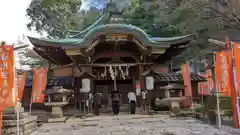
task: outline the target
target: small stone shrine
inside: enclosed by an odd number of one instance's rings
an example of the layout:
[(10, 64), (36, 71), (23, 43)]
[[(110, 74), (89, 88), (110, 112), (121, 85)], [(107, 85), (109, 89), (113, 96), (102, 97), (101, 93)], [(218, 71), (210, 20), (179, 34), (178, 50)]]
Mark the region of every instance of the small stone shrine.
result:
[(158, 104), (162, 104), (161, 103), (165, 105), (170, 106), (168, 107), (172, 110), (171, 111), (175, 112), (179, 112), (180, 111), (180, 107), (181, 101), (183, 97), (184, 86), (181, 84), (175, 83), (171, 83), (173, 84), (169, 84), (165, 86), (160, 87), (160, 90), (164, 90), (165, 95), (163, 99), (159, 100)]

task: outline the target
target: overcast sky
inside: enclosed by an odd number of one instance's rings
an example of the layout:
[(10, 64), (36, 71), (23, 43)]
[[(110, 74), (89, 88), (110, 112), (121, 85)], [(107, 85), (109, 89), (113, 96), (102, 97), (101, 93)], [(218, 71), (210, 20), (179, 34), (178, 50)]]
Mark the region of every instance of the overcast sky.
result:
[[(19, 36), (24, 35), (22, 34), (35, 37), (41, 37), (35, 32), (31, 32), (27, 30), (26, 25), (29, 22), (26, 16), (26, 10), (31, 1), (32, 0), (0, 0), (0, 6), (1, 4), (0, 13), (1, 20), (0, 23), (0, 41), (5, 41), (11, 44), (16, 42)], [(90, 6), (88, 5), (95, 6), (98, 8), (103, 8), (105, 4), (104, 3), (108, 1), (106, 0), (82, 0), (83, 2), (81, 9), (86, 9)]]
[(0, 13), (1, 20), (0, 23), (0, 41), (5, 41), (11, 44), (17, 41), (18, 37), (24, 34), (26, 35), (37, 36), (38, 36), (38, 34), (27, 30), (26, 25), (28, 21), (27, 17), (25, 16), (26, 12), (26, 10), (31, 1), (32, 0), (0, 0), (0, 6), (1, 4)]

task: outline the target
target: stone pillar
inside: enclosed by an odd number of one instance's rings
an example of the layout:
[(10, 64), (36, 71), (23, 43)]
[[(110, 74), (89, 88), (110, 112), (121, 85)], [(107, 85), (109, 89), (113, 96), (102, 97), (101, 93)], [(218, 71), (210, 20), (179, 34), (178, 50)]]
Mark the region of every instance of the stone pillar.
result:
[(63, 110), (61, 106), (53, 106), (52, 109), (52, 117), (60, 118), (63, 117)]
[(109, 94), (108, 96), (109, 92), (108, 93), (109, 89), (108, 86), (104, 86), (103, 89), (103, 104), (106, 109), (108, 106)]

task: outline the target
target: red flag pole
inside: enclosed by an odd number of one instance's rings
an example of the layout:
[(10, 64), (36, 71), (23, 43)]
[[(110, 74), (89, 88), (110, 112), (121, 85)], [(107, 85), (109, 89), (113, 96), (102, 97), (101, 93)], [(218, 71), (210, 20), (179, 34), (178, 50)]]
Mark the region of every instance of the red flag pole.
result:
[(30, 102), (29, 109), (29, 115), (31, 115), (32, 107), (33, 95), (33, 91), (32, 89)]
[[(235, 60), (236, 60), (234, 52), (235, 46), (235, 45), (234, 43), (231, 51), (232, 51), (232, 57), (233, 57), (232, 59), (233, 63), (232, 61), (232, 66), (230, 66), (230, 76), (232, 80), (231, 86), (231, 90), (232, 104), (233, 110), (234, 126), (235, 128), (239, 128), (239, 110), (237, 109), (239, 109), (238, 105), (239, 107), (239, 102), (237, 96), (238, 98), (238, 94), (237, 92), (239, 88), (238, 88), (239, 86), (237, 81), (236, 81), (238, 78), (236, 68)], [(227, 39), (227, 46), (228, 48), (231, 44), (228, 38)]]
[(219, 88), (217, 82), (216, 84), (217, 80), (216, 82), (217, 79), (216, 74), (216, 54), (214, 51), (213, 56), (213, 61), (215, 76), (214, 74), (215, 80), (215, 89), (217, 101), (217, 127), (220, 128), (221, 128), (221, 122), (220, 109), (220, 105), (219, 107), (220, 102), (219, 97)]

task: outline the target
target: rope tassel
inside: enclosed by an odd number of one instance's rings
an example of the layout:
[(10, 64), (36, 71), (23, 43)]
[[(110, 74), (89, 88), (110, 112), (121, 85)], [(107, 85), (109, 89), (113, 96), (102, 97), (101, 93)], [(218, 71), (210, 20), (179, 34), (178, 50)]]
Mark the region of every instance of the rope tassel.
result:
[(122, 76), (121, 76), (125, 81), (126, 78), (122, 69), (120, 65), (119, 68), (120, 71)]

